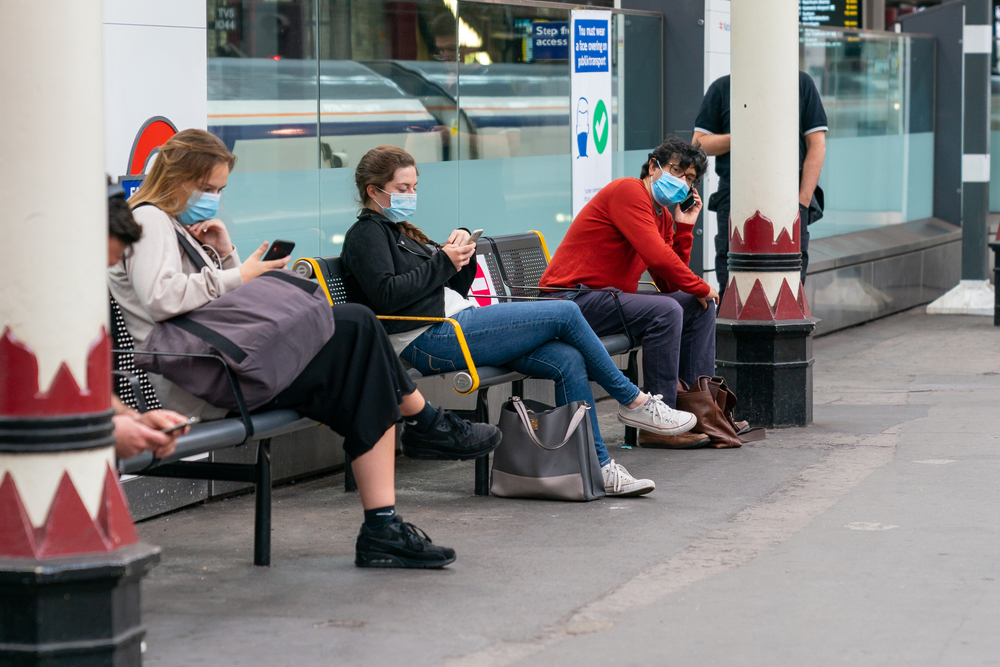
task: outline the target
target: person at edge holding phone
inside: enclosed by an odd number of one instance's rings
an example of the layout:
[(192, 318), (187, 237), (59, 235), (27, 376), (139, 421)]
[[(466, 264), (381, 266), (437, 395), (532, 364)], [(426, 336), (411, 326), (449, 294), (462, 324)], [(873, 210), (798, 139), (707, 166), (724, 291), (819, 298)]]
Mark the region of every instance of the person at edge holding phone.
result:
[[(720, 180), (718, 190), (709, 198), (708, 209), (717, 213), (718, 232), (715, 238), (716, 255), (715, 264), (720, 296), (728, 285), (728, 268), (730, 201), (730, 76), (726, 75), (713, 82), (706, 93), (696, 118), (693, 142), (698, 145), (709, 155), (717, 157), (715, 169)], [(802, 254), (801, 281), (805, 283), (808, 263), (809, 225), (821, 218), (823, 213), (823, 191), (817, 185), (825, 157), (825, 139), (828, 121), (817, 89), (811, 77), (804, 72), (799, 72), (799, 136), (800, 182), (799, 201), (801, 250)]]
[[(159, 409), (140, 413), (124, 405), (114, 394), (112, 399), (115, 446), (115, 453), (118, 458), (128, 458), (149, 450), (159, 459), (173, 454), (178, 437), (188, 432), (187, 426), (177, 427), (188, 422), (186, 417), (171, 410)], [(142, 235), (142, 228), (136, 223), (126, 202), (124, 190), (119, 186), (111, 186), (109, 178), (108, 199), (108, 268), (113, 267), (122, 262), (126, 254)]]
[[(642, 344), (644, 389), (675, 410), (678, 378), (690, 384), (701, 375), (715, 375), (715, 322), (718, 292), (689, 269), (693, 230), (703, 204), (695, 188), (708, 168), (705, 153), (671, 134), (648, 157), (637, 178), (627, 177), (612, 181), (591, 199), (573, 221), (538, 284), (548, 288), (591, 288), (586, 291), (553, 292), (557, 296), (574, 300), (598, 336), (623, 333), (622, 324), (614, 299), (604, 288), (616, 289), (630, 333)], [(681, 449), (705, 446), (710, 440), (695, 428), (682, 434), (664, 435), (640, 428), (639, 443), (646, 446)], [(648, 269), (660, 292), (637, 293), (639, 277)]]

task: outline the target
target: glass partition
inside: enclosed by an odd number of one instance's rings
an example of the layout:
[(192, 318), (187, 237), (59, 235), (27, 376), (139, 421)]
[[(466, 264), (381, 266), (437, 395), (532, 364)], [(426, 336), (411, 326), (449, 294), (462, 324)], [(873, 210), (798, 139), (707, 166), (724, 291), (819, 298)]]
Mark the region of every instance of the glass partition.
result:
[(557, 241), (562, 237), (561, 221), (571, 215), (570, 146), (570, 75), (567, 49), (525, 49), (532, 35), (543, 28), (568, 37), (570, 10), (516, 5), (509, 6), (459, 1), (457, 14), (462, 22), (458, 37), (461, 43), (477, 44), (473, 58), (461, 53), (448, 65), (457, 68), (457, 93), (462, 123), (459, 128), (459, 216), (465, 227), (484, 229), (487, 235), (536, 229)]
[(317, 61), (315, 57), (314, 4), (312, 0), (287, 0), (279, 3), (259, 0), (208, 0), (208, 130), (221, 138), (238, 158), (220, 204), (220, 216), (226, 223), (241, 255), (244, 259), (264, 241), (279, 238), (297, 243), (292, 256), (312, 255), (320, 250), (317, 130)]
[[(369, 149), (384, 144), (402, 147), (417, 159), (419, 171), (419, 207), (413, 222), (440, 241), (455, 227), (482, 228), (495, 235), (536, 229), (544, 233), (553, 251), (571, 222), (571, 182), (568, 43), (570, 7), (514, 2), (506, 4), (465, 0), (208, 0), (209, 128), (239, 157), (223, 199), (222, 213), (242, 254), (249, 254), (262, 240), (280, 238), (297, 242), (293, 256), (339, 255), (346, 232), (355, 221), (358, 207), (353, 169)], [(614, 14), (612, 134), (615, 177), (636, 174), (644, 158), (660, 138), (661, 17), (621, 12)]]
[(825, 193), (825, 216), (809, 228), (813, 239), (930, 217), (933, 203), (934, 83), (935, 48), (933, 38), (900, 34), (859, 32), (844, 30), (802, 28), (800, 34), (800, 67), (816, 81), (829, 121), (824, 165), (819, 183)]

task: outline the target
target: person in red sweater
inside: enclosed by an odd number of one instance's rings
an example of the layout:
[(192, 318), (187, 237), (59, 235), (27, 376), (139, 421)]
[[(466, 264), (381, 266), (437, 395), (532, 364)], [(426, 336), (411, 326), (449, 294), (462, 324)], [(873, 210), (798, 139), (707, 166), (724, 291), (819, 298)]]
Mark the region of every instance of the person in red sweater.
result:
[[(677, 379), (692, 383), (699, 375), (715, 375), (715, 319), (719, 293), (688, 268), (694, 227), (703, 204), (694, 188), (708, 169), (705, 152), (671, 135), (649, 155), (638, 178), (622, 178), (611, 182), (590, 200), (572, 223), (540, 281), (541, 287), (591, 288), (585, 291), (555, 293), (576, 302), (594, 331), (601, 336), (624, 332), (612, 295), (601, 288), (615, 289), (631, 334), (643, 344), (643, 376), (648, 393), (659, 395), (668, 406), (676, 408)], [(709, 439), (695, 430), (670, 437), (640, 430), (639, 444), (672, 448), (693, 448), (707, 445)], [(660, 292), (637, 293), (639, 277), (648, 270)], [(690, 195), (694, 204), (683, 213), (680, 204)]]

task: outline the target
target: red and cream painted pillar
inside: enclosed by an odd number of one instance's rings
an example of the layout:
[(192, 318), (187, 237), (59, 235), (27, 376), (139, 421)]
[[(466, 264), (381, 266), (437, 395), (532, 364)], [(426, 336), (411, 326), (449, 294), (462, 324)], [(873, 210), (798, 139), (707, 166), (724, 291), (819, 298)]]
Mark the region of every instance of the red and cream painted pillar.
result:
[(717, 334), (717, 368), (740, 398), (740, 418), (763, 426), (804, 425), (812, 421), (812, 357), (811, 336), (814, 324), (800, 279), (801, 257), (798, 199), (799, 173), (798, 4), (796, 0), (733, 0), (731, 19), (732, 34), (731, 115), (731, 166), (732, 200), (729, 261), (730, 281), (720, 306)]
[[(139, 579), (158, 559), (158, 549), (140, 543), (115, 471), (111, 409), (110, 343), (107, 331), (107, 205), (104, 166), (102, 3), (96, 0), (58, 4), (33, 0), (6, 2), (0, 28), (0, 60), (5, 100), (0, 106), (0, 217), (4, 250), (0, 268), (0, 607), (0, 664), (35, 665), (140, 665), (143, 631), (139, 617)], [(44, 45), (32, 27), (44, 26)]]

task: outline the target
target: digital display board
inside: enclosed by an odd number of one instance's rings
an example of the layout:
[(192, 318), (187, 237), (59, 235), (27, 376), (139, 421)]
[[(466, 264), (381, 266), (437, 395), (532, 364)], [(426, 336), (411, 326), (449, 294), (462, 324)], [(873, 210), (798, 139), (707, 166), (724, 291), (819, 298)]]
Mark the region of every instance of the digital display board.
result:
[(861, 0), (799, 0), (799, 22), (803, 25), (813, 27), (832, 27), (861, 28)]

